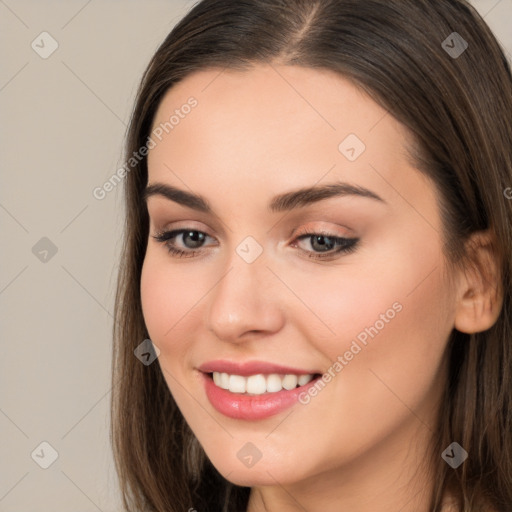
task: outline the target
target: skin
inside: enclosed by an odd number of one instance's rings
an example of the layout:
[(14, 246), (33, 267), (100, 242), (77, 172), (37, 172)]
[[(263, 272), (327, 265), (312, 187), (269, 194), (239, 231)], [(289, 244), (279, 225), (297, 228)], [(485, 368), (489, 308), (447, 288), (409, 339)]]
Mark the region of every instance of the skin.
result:
[[(166, 93), (154, 119), (155, 128), (193, 95), (199, 104), (148, 153), (149, 184), (164, 183), (202, 195), (210, 204), (215, 214), (204, 214), (160, 196), (149, 196), (150, 233), (141, 279), (141, 298), (147, 330), (160, 351), (159, 362), (169, 388), (185, 418), (215, 467), (226, 479), (252, 488), (248, 512), (304, 510), (330, 512), (404, 511), (427, 512), (432, 479), (424, 463), (446, 374), (445, 346), (454, 326), (471, 333), (494, 324), (500, 301), (490, 304), (478, 274), (451, 272), (442, 251), (440, 216), (435, 185), (410, 164), (404, 149), (413, 141), (404, 127), (348, 80), (332, 72), (280, 65), (258, 65), (244, 72), (210, 70), (193, 73)], [(306, 405), (300, 404), (265, 420), (249, 421), (230, 419), (217, 412), (207, 400), (197, 367), (214, 359), (267, 361), (323, 373), (348, 350), (357, 335), (372, 325), (396, 302), (403, 307), (355, 357)], [(383, 202), (356, 196), (334, 197), (289, 212), (271, 213), (266, 206), (276, 194), (338, 181), (366, 187), (382, 198)], [(187, 227), (208, 234), (200, 253), (183, 259), (169, 254), (165, 244), (152, 238), (158, 232)], [(319, 253), (310, 239), (296, 240), (301, 230), (325, 230), (336, 237), (358, 237), (356, 251), (321, 261), (307, 257)], [(357, 134), (367, 149), (352, 163), (337, 148), (348, 134)], [(249, 235), (261, 245), (263, 253), (250, 265), (237, 254), (236, 247)], [(253, 442), (263, 457), (249, 469), (236, 456), (247, 442)], [(190, 240), (178, 235), (173, 244), (184, 250), (194, 250)], [(481, 234), (482, 248), (487, 239)]]

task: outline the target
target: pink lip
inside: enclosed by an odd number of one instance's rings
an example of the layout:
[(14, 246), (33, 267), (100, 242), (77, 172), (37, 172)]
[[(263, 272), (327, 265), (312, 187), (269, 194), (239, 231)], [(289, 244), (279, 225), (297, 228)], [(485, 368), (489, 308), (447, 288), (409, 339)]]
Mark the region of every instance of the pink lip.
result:
[(250, 395), (230, 392), (215, 385), (210, 374), (214, 371), (246, 376), (260, 373), (265, 374), (275, 373), (280, 374), (294, 374), (299, 375), (320, 373), (286, 367), (257, 361), (241, 364), (224, 361), (215, 361), (201, 365), (200, 369), (207, 397), (214, 408), (219, 412), (230, 418), (248, 420), (261, 420), (277, 414), (296, 404), (301, 393), (306, 392), (309, 387), (314, 385), (321, 376), (317, 377), (306, 384), (291, 390), (287, 390), (259, 395)]
[(298, 369), (261, 361), (251, 361), (240, 363), (224, 360), (218, 360), (205, 363), (198, 367), (201, 372), (206, 373), (218, 372), (244, 376), (248, 376), (258, 374), (291, 374), (300, 375), (322, 373), (318, 370)]

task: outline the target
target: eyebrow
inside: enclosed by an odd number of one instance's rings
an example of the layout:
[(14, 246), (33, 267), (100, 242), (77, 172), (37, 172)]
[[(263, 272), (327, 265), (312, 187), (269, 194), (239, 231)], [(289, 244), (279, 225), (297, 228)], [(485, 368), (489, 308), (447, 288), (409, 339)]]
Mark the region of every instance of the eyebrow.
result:
[[(353, 196), (367, 198), (381, 202), (386, 203), (382, 198), (372, 191), (362, 186), (341, 182), (318, 186), (303, 188), (278, 195), (273, 198), (269, 204), (268, 208), (270, 212), (281, 212), (299, 208), (333, 197), (340, 197)], [(153, 183), (145, 188), (143, 195), (144, 201), (147, 201), (150, 196), (160, 196), (195, 210), (205, 213), (214, 213), (207, 200), (200, 195), (190, 192), (182, 190), (170, 185), (161, 183)]]

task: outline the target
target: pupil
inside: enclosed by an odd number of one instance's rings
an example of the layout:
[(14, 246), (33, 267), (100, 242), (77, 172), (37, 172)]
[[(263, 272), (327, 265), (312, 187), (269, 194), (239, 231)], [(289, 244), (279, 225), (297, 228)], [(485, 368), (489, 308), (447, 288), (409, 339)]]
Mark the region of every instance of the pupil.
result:
[[(186, 233), (184, 233), (184, 238), (188, 238), (192, 240), (192, 246), (188, 248), (195, 248), (200, 247), (202, 243), (204, 240), (204, 234), (196, 231), (190, 231)], [(185, 245), (190, 245), (186, 243), (185, 241)]]
[[(320, 245), (315, 248), (320, 248), (323, 252), (330, 250), (334, 247), (334, 243), (330, 238), (323, 236), (313, 236), (313, 243), (312, 245), (314, 249), (315, 247), (315, 243), (316, 243)], [(330, 241), (326, 243), (325, 240), (326, 240)]]

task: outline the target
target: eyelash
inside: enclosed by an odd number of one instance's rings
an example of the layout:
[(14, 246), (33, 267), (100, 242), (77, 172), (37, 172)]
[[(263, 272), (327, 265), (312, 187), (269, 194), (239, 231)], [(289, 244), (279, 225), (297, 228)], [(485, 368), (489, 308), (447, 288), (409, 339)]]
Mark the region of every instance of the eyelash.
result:
[[(359, 242), (359, 238), (347, 238), (335, 236), (327, 232), (323, 231), (315, 232), (306, 231), (301, 233), (296, 237), (294, 242), (316, 236), (328, 238), (332, 240), (335, 245), (339, 245), (338, 249), (329, 251), (324, 253), (315, 253), (310, 251), (300, 250), (306, 253), (309, 258), (319, 260), (331, 258), (338, 254), (349, 254), (355, 251)], [(190, 233), (199, 233), (208, 236), (210, 236), (201, 231), (192, 229), (183, 228), (175, 230), (161, 232), (152, 236), (156, 241), (165, 245), (171, 255), (178, 258), (187, 257), (192, 257), (201, 252), (201, 249), (189, 250), (178, 249), (169, 242), (181, 234)]]

